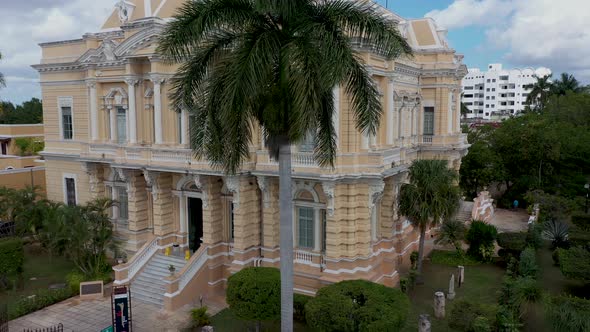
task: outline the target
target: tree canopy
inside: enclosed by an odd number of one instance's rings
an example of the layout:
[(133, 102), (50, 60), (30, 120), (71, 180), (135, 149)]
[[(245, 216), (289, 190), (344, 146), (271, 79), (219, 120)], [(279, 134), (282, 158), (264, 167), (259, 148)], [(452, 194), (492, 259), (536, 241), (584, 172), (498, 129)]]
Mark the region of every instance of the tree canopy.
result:
[(15, 105), (10, 102), (0, 102), (0, 124), (34, 124), (43, 123), (43, 108), (41, 100), (33, 97), (31, 100), (25, 102), (20, 105)]

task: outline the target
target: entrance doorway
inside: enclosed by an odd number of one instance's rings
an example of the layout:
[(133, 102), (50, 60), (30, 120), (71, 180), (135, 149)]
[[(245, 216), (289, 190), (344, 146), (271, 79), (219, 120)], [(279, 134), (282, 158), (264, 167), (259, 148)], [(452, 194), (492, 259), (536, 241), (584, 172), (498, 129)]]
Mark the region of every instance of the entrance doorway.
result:
[(188, 221), (189, 249), (193, 252), (198, 250), (202, 243), (203, 231), (203, 219), (202, 200), (199, 198), (188, 197)]

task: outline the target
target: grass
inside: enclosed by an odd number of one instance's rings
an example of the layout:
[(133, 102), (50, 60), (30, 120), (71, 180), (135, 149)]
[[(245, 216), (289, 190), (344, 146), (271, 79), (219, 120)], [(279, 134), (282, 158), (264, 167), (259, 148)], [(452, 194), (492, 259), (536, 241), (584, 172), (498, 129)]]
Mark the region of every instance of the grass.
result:
[[(409, 294), (412, 305), (408, 317), (407, 323), (404, 331), (418, 331), (418, 318), (420, 314), (431, 314), (432, 331), (443, 332), (448, 331), (452, 331), (448, 326), (448, 319), (438, 319), (434, 318), (433, 307), (434, 293), (438, 291), (442, 291), (446, 294), (448, 290), (450, 275), (457, 272), (456, 263), (451, 266), (443, 265), (425, 261), (423, 268), (424, 284), (415, 286)], [(465, 283), (459, 288), (455, 286), (456, 297), (454, 301), (446, 300), (446, 315), (449, 316), (453, 306), (453, 302), (459, 299), (464, 299), (469, 300), (483, 304), (495, 305), (497, 301), (497, 291), (500, 289), (502, 278), (504, 274), (504, 269), (498, 266), (491, 264), (480, 264), (465, 267)]]
[(451, 266), (456, 267), (460, 265), (465, 266), (472, 266), (479, 265), (482, 263), (472, 258), (466, 254), (459, 256), (456, 251), (433, 250), (431, 256), (431, 263), (435, 264)]
[[(46, 289), (53, 284), (66, 282), (66, 275), (75, 269), (74, 265), (62, 257), (53, 257), (42, 251), (37, 247), (25, 246), (25, 259), (23, 276), (24, 286), (21, 290), (6, 290), (0, 293), (0, 305), (8, 304), (12, 303), (18, 299), (33, 294), (40, 289)], [(16, 281), (16, 277), (12, 275), (12, 282)], [(35, 277), (35, 281), (30, 279)]]

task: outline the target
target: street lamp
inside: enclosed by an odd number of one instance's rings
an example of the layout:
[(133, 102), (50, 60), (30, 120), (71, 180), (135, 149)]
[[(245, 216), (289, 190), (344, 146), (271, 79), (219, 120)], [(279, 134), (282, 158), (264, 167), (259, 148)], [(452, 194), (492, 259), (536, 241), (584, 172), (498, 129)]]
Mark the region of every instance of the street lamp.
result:
[(586, 215), (588, 212), (588, 207), (589, 209), (588, 203), (590, 191), (590, 183), (589, 185), (588, 183), (584, 185), (584, 187), (587, 191), (586, 196), (586, 203), (585, 207)]

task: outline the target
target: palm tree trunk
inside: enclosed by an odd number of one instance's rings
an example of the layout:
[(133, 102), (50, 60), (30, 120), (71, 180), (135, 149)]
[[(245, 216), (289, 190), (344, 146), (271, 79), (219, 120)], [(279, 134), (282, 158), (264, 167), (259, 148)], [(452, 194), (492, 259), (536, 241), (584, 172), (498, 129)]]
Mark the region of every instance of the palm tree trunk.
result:
[(421, 284), (423, 282), (422, 271), (422, 266), (424, 250), (425, 236), (425, 232), (426, 226), (421, 224), (420, 229), (419, 250), (418, 254), (417, 271), (417, 283)]
[(291, 149), (290, 144), (281, 143), (279, 150), (279, 190), (280, 236), (280, 264), (281, 286), (281, 332), (289, 332), (293, 331), (293, 249), (293, 226), (292, 203), (292, 192)]

